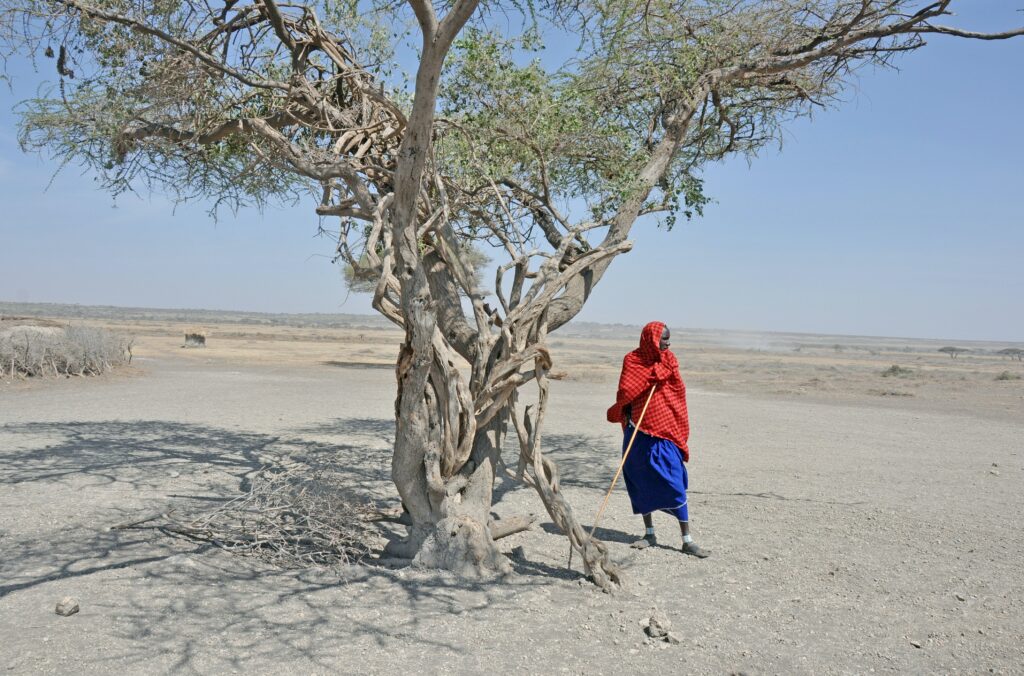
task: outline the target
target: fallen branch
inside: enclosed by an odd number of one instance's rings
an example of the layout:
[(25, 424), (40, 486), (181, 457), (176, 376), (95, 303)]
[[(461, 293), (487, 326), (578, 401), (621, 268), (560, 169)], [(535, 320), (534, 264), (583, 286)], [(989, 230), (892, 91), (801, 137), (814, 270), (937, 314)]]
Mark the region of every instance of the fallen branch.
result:
[(143, 517), (127, 522), (108, 527), (108, 530), (120, 530), (129, 529), (154, 520), (161, 517), (169, 518), (169, 513), (174, 510), (167, 511), (161, 511), (155, 512)]
[(378, 513), (352, 498), (324, 471), (300, 465), (283, 470), (263, 468), (252, 478), (249, 491), (212, 511), (189, 519), (175, 517), (172, 510), (147, 514), (137, 519), (112, 526), (111, 531), (138, 528), (154, 529), (172, 536), (210, 543), (231, 553), (257, 557), (281, 568), (298, 568), (319, 565), (347, 564), (369, 554), (375, 533), (369, 523)]
[(536, 515), (522, 516), (521, 514), (496, 520), (492, 520), (487, 524), (493, 540), (498, 540), (513, 534), (529, 529), (536, 520)]

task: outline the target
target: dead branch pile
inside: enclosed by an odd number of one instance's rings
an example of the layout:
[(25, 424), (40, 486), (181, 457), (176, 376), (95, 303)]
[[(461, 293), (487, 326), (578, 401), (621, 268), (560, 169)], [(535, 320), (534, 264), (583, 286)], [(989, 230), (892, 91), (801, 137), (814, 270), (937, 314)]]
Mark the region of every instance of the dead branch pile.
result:
[(143, 526), (157, 529), (167, 534), (210, 543), (231, 553), (257, 557), (277, 567), (290, 569), (321, 565), (347, 564), (359, 560), (371, 552), (370, 545), (376, 532), (369, 521), (379, 514), (368, 505), (355, 500), (342, 490), (340, 483), (326, 470), (315, 470), (302, 466), (291, 468), (262, 468), (251, 481), (249, 491), (211, 512), (190, 520), (177, 518), (171, 513), (158, 514), (113, 528), (133, 528), (160, 519), (157, 525)]
[(20, 325), (0, 330), (0, 377), (82, 376), (102, 374), (130, 360), (132, 339), (99, 328), (76, 326), (61, 327), (30, 325)]

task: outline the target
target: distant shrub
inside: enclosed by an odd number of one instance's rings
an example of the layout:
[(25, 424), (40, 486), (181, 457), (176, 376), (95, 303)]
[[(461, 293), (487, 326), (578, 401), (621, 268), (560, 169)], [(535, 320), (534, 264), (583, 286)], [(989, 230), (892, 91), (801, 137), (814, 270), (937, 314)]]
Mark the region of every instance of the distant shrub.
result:
[(1021, 380), (1022, 378), (1021, 374), (1012, 373), (1005, 370), (995, 377), (995, 381), (1004, 381)]
[(914, 374), (913, 370), (896, 365), (893, 365), (881, 373), (882, 377), (906, 377)]
[(952, 346), (947, 346), (938, 349), (939, 352), (949, 354), (950, 357), (955, 359), (959, 354), (970, 351), (968, 349)]
[(195, 329), (189, 329), (185, 334), (185, 340), (184, 347), (206, 347), (206, 335), (203, 331)]
[(0, 331), (0, 376), (40, 377), (66, 375), (98, 375), (106, 372), (116, 366), (130, 361), (132, 340), (99, 328), (75, 326), (57, 327), (30, 325), (19, 325)]

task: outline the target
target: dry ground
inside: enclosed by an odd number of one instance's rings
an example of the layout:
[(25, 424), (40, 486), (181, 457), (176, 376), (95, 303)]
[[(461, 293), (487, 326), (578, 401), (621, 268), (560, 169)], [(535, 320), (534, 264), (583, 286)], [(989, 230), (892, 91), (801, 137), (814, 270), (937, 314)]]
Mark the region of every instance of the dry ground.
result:
[[(714, 556), (701, 562), (678, 554), (678, 533), (667, 517), (655, 518), (663, 546), (638, 552), (627, 547), (641, 530), (623, 489), (617, 490), (599, 531), (627, 570), (628, 582), (616, 595), (602, 594), (566, 567), (567, 547), (529, 489), (502, 481), (497, 514), (542, 513), (535, 528), (500, 541), (503, 549), (524, 548), (512, 580), (475, 585), (437, 574), (375, 564), (285, 573), (211, 548), (146, 530), (110, 531), (106, 527), (159, 508), (205, 509), (239, 493), (252, 473), (287, 456), (336, 463), (356, 496), (379, 505), (397, 504), (388, 479), (397, 332), (375, 328), (302, 328), (207, 323), (208, 349), (180, 349), (185, 324), (161, 321), (122, 323), (107, 318), (102, 323), (137, 335), (133, 367), (107, 378), (0, 384), (0, 671), (11, 673), (227, 673), (358, 673), (506, 671), (520, 673), (1024, 673), (1024, 546), (1019, 523), (1024, 503), (1024, 380), (994, 380), (1004, 370), (1024, 375), (1024, 366), (982, 352), (1004, 346), (966, 345), (975, 351), (954, 360), (936, 352), (941, 342), (676, 331), (673, 342), (689, 386), (692, 422), (691, 509), (696, 537)], [(560, 464), (567, 493), (586, 524), (614, 471), (619, 437), (604, 421), (622, 354), (635, 342), (624, 330), (590, 328), (553, 335), (556, 367), (568, 376), (554, 384), (545, 447)], [(683, 644), (646, 644), (638, 623), (655, 606), (668, 614)], [(82, 612), (67, 618), (54, 615), (54, 604), (67, 594), (79, 598)], [(881, 376), (893, 363), (912, 371), (902, 376)]]

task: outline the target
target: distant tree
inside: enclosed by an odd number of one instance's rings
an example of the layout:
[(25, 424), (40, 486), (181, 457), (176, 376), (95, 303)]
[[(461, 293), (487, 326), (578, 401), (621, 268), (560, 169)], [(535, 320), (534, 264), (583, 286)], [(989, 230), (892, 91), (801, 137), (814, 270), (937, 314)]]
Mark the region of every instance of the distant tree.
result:
[(1024, 349), (1016, 348), (1007, 348), (998, 351), (997, 354), (1005, 356), (1011, 359), (1016, 359), (1019, 361), (1024, 361)]
[[(8, 53), (43, 59), (56, 48), (59, 86), (22, 106), (22, 145), (91, 167), (111, 191), (157, 190), (218, 205), (265, 204), (315, 195), (317, 214), (337, 220), (338, 255), (351, 269), (352, 280), (374, 285), (374, 307), (406, 332), (397, 362), (398, 391), (392, 477), (413, 522), (406, 540), (392, 549), (424, 564), (474, 574), (510, 569), (487, 531), (495, 473), (506, 467), (501, 450), (509, 429), (519, 453), (514, 475), (532, 486), (596, 583), (607, 588), (619, 575), (603, 543), (587, 535), (560, 491), (558, 470), (541, 451), (552, 359), (546, 337), (578, 314), (615, 257), (629, 250), (632, 226), (649, 215), (670, 229), (677, 218), (699, 214), (706, 201), (698, 170), (731, 154), (751, 155), (780, 138), (787, 121), (835, 103), (862, 67), (889, 67), (896, 56), (919, 49), (930, 34), (997, 40), (1024, 34), (1022, 29), (987, 35), (941, 24), (952, 3), (899, 0), (666, 0), (546, 1), (452, 0), (278, 2), (271, 0), (152, 2), (121, 0), (0, 0), (0, 43)], [(464, 253), (479, 246), (499, 258), (493, 287), (486, 292)], [(579, 47), (563, 65), (539, 59), (542, 34)], [(414, 79), (407, 85), (393, 67), (399, 56), (416, 60)], [(537, 387), (532, 403), (522, 400), (529, 382)]]
[(951, 346), (947, 346), (945, 347), (939, 348), (938, 352), (949, 354), (951, 358), (956, 358), (959, 354), (970, 351), (968, 349)]

